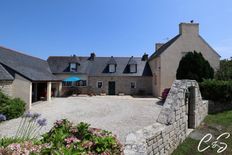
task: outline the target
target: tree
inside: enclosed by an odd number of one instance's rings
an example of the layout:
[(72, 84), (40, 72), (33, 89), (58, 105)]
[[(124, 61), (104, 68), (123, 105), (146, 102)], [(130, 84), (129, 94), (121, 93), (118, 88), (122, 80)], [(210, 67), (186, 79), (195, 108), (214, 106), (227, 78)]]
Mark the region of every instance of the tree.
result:
[(201, 53), (195, 51), (193, 52), (188, 52), (180, 61), (179, 66), (177, 70), (176, 77), (178, 79), (190, 79), (195, 80), (202, 83), (203, 79), (212, 79), (214, 76), (214, 71), (207, 60), (205, 60)]
[(221, 60), (220, 63), (220, 68), (217, 72), (215, 76), (217, 78), (215, 79), (222, 80), (226, 80), (224, 81), (231, 80), (232, 80), (232, 59), (230, 60), (224, 59), (226, 60)]

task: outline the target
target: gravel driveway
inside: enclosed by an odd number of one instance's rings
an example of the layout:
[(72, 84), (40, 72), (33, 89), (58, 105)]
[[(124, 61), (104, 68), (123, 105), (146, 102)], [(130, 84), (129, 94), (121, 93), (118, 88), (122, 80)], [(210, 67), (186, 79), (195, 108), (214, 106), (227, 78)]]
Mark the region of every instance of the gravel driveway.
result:
[[(41, 113), (43, 118), (44, 117), (48, 119), (48, 124), (41, 132), (48, 131), (52, 126), (55, 121), (59, 119), (66, 118), (75, 123), (81, 122), (81, 121), (85, 122), (90, 123), (92, 127), (100, 128), (111, 131), (118, 136), (121, 142), (125, 142), (125, 136), (131, 132), (136, 131), (155, 122), (162, 107), (156, 103), (160, 100), (153, 98), (134, 98), (130, 96), (96, 96), (92, 97), (80, 97), (58, 98), (53, 98), (51, 102), (42, 102), (32, 106), (32, 110), (30, 111)], [(15, 119), (13, 120), (7, 121), (0, 124), (0, 136), (12, 136), (16, 132), (20, 119)]]

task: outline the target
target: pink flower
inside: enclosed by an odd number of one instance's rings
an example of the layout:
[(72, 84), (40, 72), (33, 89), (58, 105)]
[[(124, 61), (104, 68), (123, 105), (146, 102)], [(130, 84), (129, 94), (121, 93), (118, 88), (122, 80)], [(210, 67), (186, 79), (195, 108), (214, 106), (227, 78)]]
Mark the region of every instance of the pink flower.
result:
[(75, 137), (71, 136), (73, 137), (66, 138), (65, 141), (67, 144), (75, 143), (76, 142), (80, 142), (80, 140)]
[(86, 148), (90, 148), (93, 144), (93, 142), (89, 141), (87, 141), (83, 143), (82, 146), (82, 147)]
[(13, 151), (17, 151), (20, 152), (21, 151), (21, 147), (20, 144), (16, 144), (14, 143), (12, 144), (11, 144), (7, 147), (9, 148)]

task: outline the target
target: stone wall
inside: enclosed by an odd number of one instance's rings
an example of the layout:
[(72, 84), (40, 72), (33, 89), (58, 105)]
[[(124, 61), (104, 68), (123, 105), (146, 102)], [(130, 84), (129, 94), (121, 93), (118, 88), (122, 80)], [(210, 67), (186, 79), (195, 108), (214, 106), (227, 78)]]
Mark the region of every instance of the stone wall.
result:
[(4, 93), (10, 96), (12, 96), (12, 81), (0, 81), (0, 90)]
[(197, 81), (189, 80), (176, 80), (173, 84), (166, 100), (156, 122), (150, 126), (144, 128), (134, 133), (131, 133), (127, 136), (125, 146), (125, 151), (124, 151), (126, 155), (146, 155), (144, 154), (154, 155), (158, 154), (167, 155), (171, 154), (177, 147), (181, 143), (184, 141), (188, 134), (190, 129), (196, 128), (206, 116), (208, 112), (208, 102), (202, 100)]
[[(142, 77), (124, 76), (126, 77), (118, 76), (120, 77), (114, 76), (103, 76), (99, 77), (95, 76), (93, 77), (89, 77), (89, 81), (88, 83), (94, 93), (99, 94), (103, 92), (106, 92), (104, 93), (108, 94), (108, 82), (111, 81), (115, 81), (115, 91), (117, 96), (119, 93), (123, 93), (128, 95), (132, 95), (137, 94), (141, 91), (142, 92), (143, 90), (144, 94), (152, 94), (152, 77), (150, 76)], [(101, 88), (97, 88), (97, 81), (102, 81), (103, 83), (103, 87)], [(136, 88), (131, 89), (131, 82), (135, 82), (136, 84)]]
[(32, 98), (32, 85), (31, 81), (30, 81), (23, 77), (18, 74), (15, 74), (15, 79), (12, 84), (13, 95), (11, 96), (16, 97), (17, 97), (23, 100), (26, 104), (26, 108), (29, 109), (31, 108)]

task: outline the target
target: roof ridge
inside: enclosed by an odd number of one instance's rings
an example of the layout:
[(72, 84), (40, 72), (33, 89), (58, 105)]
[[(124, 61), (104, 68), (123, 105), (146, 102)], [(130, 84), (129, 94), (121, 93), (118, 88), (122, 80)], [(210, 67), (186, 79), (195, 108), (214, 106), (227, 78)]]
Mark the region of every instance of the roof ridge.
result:
[(149, 60), (153, 59), (155, 57), (160, 55), (161, 54), (169, 47), (182, 35), (179, 34), (177, 35), (168, 41), (164, 44), (150, 56)]

